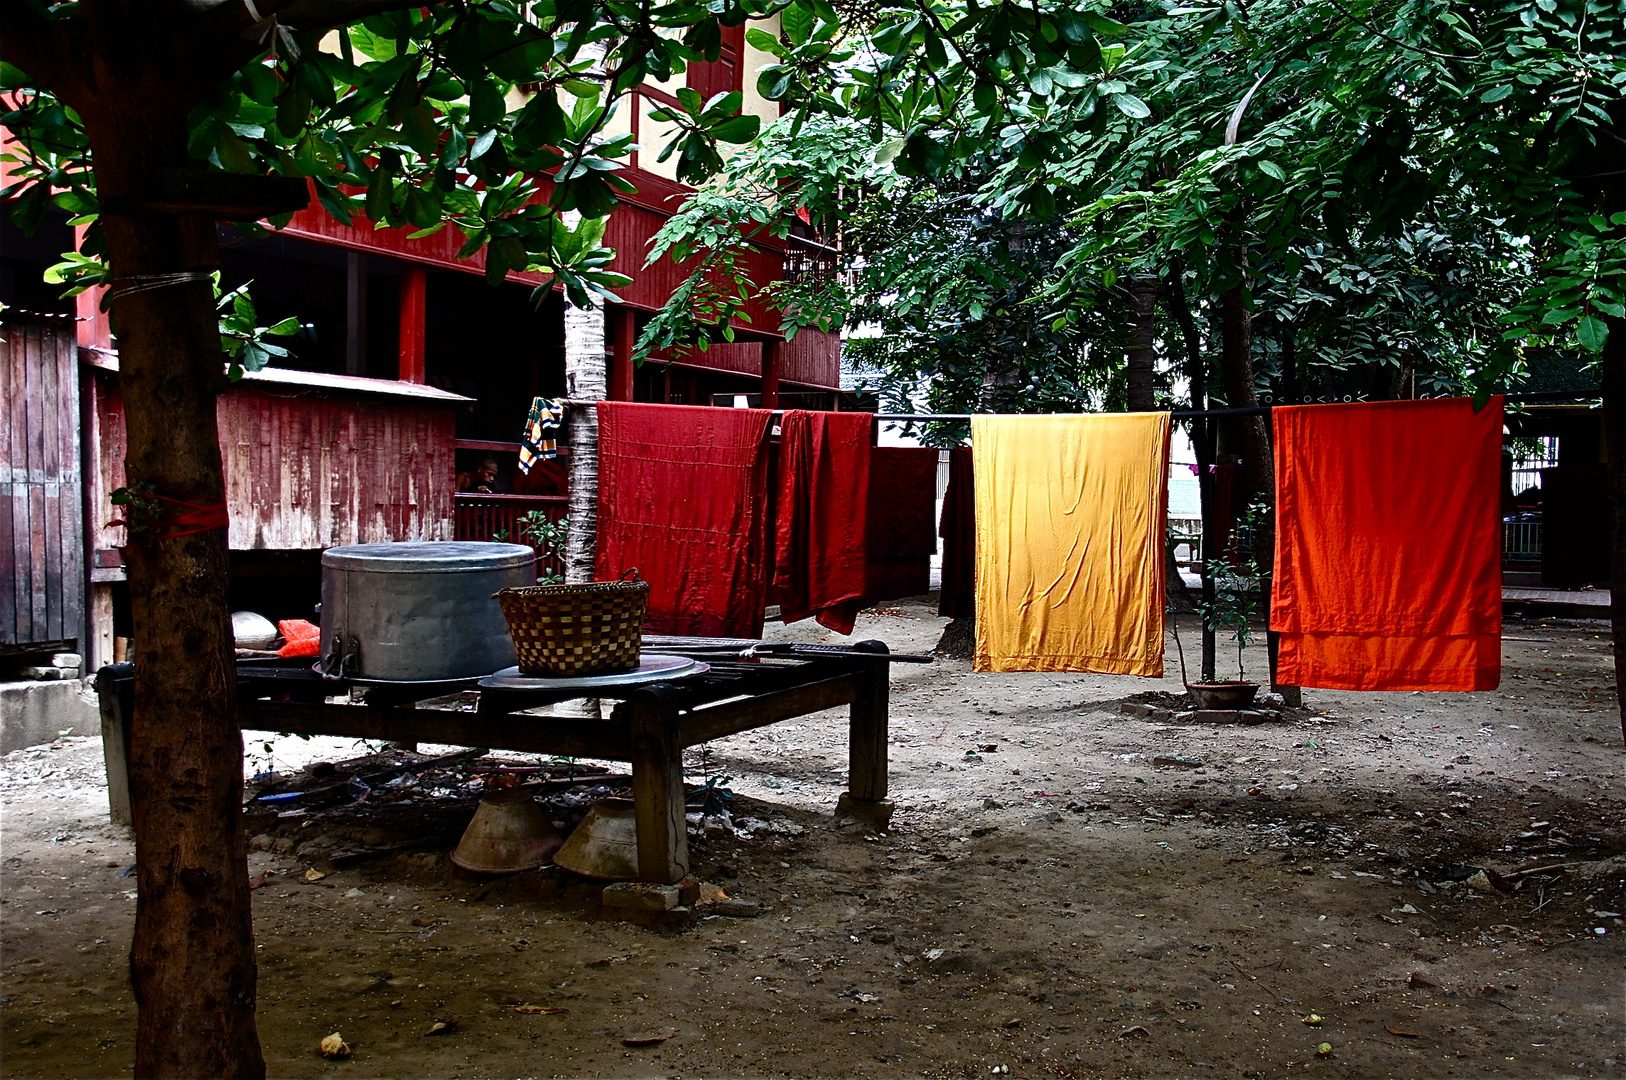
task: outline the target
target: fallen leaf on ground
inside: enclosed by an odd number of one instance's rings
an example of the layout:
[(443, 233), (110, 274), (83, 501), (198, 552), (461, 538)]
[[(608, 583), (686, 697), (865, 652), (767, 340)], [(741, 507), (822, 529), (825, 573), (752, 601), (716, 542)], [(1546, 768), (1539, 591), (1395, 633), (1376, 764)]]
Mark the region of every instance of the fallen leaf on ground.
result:
[(424, 1034), (426, 1036), (439, 1035), (454, 1030), (456, 1026), (456, 1021), (440, 1021), (436, 1020)]
[(350, 1056), (352, 1050), (343, 1040), (340, 1033), (336, 1032), (322, 1038), (320, 1045), (320, 1052), (322, 1056), (330, 1058), (344, 1058)]
[(1398, 1029), (1389, 1025), (1385, 1025), (1386, 1030), (1390, 1033), (1397, 1036), (1411, 1038), (1416, 1038), (1420, 1036), (1417, 1032)]
[(1333, 1046), (1329, 1043), (1324, 1042), (1318, 1045), (1315, 1052), (1318, 1057), (1323, 1057), (1330, 1056), (1333, 1052)]
[(675, 1036), (678, 1031), (674, 1028), (664, 1028), (657, 1030), (631, 1033), (623, 1037), (622, 1041), (624, 1045), (633, 1046), (649, 1045), (663, 1042)]
[(1135, 1025), (1120, 1032), (1119, 1038), (1133, 1035), (1150, 1036), (1149, 1030), (1143, 1026), (1139, 1025)]
[(262, 887), (269, 881), (270, 871), (262, 871), (261, 873), (253, 877), (249, 880), (248, 889), (253, 890)]
[(1438, 987), (1439, 984), (1425, 976), (1414, 972), (1408, 976), (1408, 985), (1412, 987)]
[(514, 1006), (514, 1011), (519, 1013), (537, 1015), (547, 1015), (568, 1012), (568, 1007), (553, 1007), (524, 1004)]
[(1319, 1014), (1312, 1013), (1302, 1017), (1302, 1023), (1309, 1026), (1318, 1026), (1323, 1023), (1323, 1019)]
[(313, 868), (307, 868), (302, 879), (307, 882), (314, 882), (322, 880), (328, 875)]

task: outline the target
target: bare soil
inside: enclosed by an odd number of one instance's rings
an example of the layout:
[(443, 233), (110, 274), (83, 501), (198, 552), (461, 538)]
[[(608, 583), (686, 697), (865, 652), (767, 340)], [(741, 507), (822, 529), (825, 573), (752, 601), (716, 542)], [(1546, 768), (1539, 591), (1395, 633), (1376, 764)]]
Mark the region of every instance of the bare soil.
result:
[[(610, 918), (591, 884), (554, 868), (492, 880), (455, 872), (445, 855), (475, 808), (475, 788), (454, 777), (291, 819), (264, 805), (250, 810), (262, 1036), (274, 1076), (673, 1076), (940, 1077), (1617, 1076), (1622, 1073), (1623, 769), (1606, 622), (1523, 618), (1507, 626), (1503, 690), (1481, 694), (1305, 692), (1307, 708), (1261, 726), (1200, 726), (1123, 713), (1124, 703), (1172, 703), (1180, 680), (1046, 674), (974, 675), (963, 660), (894, 668), (891, 754), (896, 817), (882, 835), (832, 817), (845, 774), (845, 714), (840, 709), (714, 744), (690, 761), (692, 781), (729, 776), (731, 826), (695, 830), (697, 874), (765, 910), (758, 918), (704, 917), (688, 929), (651, 929)], [(1, 1073), (9, 1077), (128, 1076), (135, 1014), (125, 975), (134, 896), (128, 836), (106, 822), (98, 740), (74, 738), (0, 758)], [(904, 650), (929, 650), (945, 622), (920, 603), (866, 613), (857, 632)], [(381, 748), (254, 738), (251, 749), (281, 767)], [(320, 1058), (317, 1045), (337, 1031), (353, 1050), (345, 1061)], [(548, 804), (567, 825), (588, 798), (553, 795)], [(334, 853), (386, 850), (335, 869)], [(822, 641), (818, 628), (794, 627), (779, 636)], [(670, 1036), (634, 1047), (625, 1037)]]

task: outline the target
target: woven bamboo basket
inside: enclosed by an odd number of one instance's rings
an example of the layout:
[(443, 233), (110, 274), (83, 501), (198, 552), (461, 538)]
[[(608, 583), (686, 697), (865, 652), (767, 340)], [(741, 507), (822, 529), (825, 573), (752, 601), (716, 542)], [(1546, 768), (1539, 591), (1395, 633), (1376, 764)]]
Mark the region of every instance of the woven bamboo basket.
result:
[(620, 581), (508, 588), (493, 594), (501, 606), (513, 640), (519, 669), (523, 674), (554, 678), (582, 677), (627, 672), (640, 665), (640, 646), (650, 584), (638, 579), (635, 567)]

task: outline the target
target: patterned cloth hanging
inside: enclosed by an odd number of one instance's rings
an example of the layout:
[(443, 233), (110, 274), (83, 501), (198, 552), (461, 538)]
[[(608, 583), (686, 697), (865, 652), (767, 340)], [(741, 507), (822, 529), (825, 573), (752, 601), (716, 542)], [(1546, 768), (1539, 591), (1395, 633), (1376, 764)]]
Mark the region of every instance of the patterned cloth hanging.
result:
[(566, 399), (537, 397), (533, 400), (522, 437), (519, 455), (519, 467), (522, 473), (528, 473), (538, 460), (552, 460), (558, 457), (556, 435), (562, 424), (566, 406)]

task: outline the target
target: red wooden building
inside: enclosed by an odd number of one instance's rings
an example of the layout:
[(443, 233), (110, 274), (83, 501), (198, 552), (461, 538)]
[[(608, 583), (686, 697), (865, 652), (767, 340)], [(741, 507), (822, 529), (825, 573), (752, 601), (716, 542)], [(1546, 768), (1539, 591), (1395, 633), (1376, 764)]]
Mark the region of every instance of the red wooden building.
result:
[[(831, 407), (839, 388), (839, 338), (807, 330), (785, 343), (774, 314), (761, 309), (736, 327), (740, 340), (677, 363), (631, 364), (632, 345), (642, 324), (683, 278), (678, 266), (642, 267), (648, 243), (687, 190), (656, 157), (666, 140), (649, 112), (673, 100), (668, 90), (650, 83), (622, 103), (617, 124), (650, 146), (635, 153), (626, 177), (638, 188), (611, 217), (604, 242), (618, 250), (615, 268), (635, 279), (607, 311), (568, 312), (558, 291), (533, 304), (534, 275), (514, 274), (494, 289), (483, 281), (483, 257), (454, 258), (462, 237), (453, 228), (413, 241), (404, 230), (342, 225), (315, 207), (269, 238), (248, 238), (222, 226), (222, 283), (226, 289), (248, 282), (263, 325), (292, 316), (302, 324), (286, 361), (243, 380), (219, 404), (233, 552), (234, 608), (256, 609), (273, 618), (309, 617), (318, 589), (319, 551), (334, 544), (422, 538), (489, 539), (531, 508), (561, 514), (565, 498), (559, 469), (517, 473), (518, 440), (533, 396), (564, 396), (566, 351), (601, 350), (607, 358), (609, 399), (732, 405), (740, 395), (772, 407), (787, 398), (804, 407)], [(122, 531), (105, 525), (113, 516), (107, 494), (123, 480), (123, 419), (118, 387), (116, 342), (93, 294), (63, 302), (39, 275), (75, 242), (64, 221), (52, 221), (28, 239), (7, 222), (0, 225), (0, 300), (15, 310), (76, 319), (74, 393), (29, 404), (71, 418), (60, 454), (72, 459), (80, 538), (43, 556), (81, 586), (77, 594), (63, 593), (53, 632), (84, 641), (92, 666), (112, 659), (114, 637), (129, 634), (122, 598)], [(771, 120), (778, 107), (755, 96), (753, 71), (766, 61), (734, 30), (718, 62), (692, 67), (685, 79), (704, 94), (740, 88), (747, 110)], [(766, 242), (751, 254), (754, 279), (766, 284), (819, 257), (817, 245), (793, 238), (788, 247)], [(31, 596), (41, 556), (7, 519), (0, 519), (0, 551), (28, 552), (28, 574), (15, 556), (0, 567), (12, 597)], [(489, 458), (497, 468), (496, 493), (456, 492), (456, 476), (476, 472)], [(57, 360), (0, 342), (0, 364), (61, 366)], [(0, 621), (0, 645), (34, 631)]]

